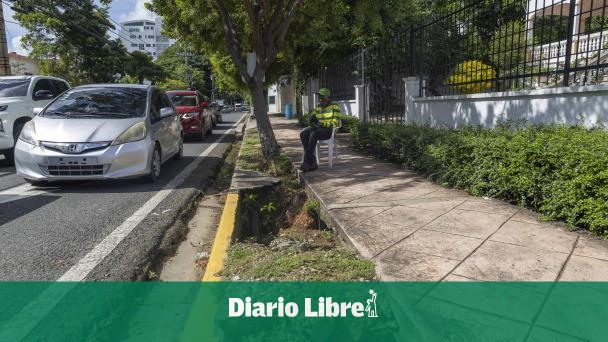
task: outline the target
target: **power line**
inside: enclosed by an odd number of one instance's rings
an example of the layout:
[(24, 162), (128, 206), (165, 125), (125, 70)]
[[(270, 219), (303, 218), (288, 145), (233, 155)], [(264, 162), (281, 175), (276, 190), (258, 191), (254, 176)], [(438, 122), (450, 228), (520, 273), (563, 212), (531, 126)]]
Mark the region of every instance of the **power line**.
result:
[[(58, 16), (54, 14), (32, 6), (36, 10), (49, 16), (56, 19), (61, 20), (69, 24), (73, 28), (75, 28), (86, 34), (90, 35), (104, 43), (112, 45), (116, 45), (116, 43), (97, 30), (97, 28), (93, 28), (94, 32), (88, 29), (82, 25), (74, 23), (73, 21), (63, 17)], [(16, 11), (24, 11), (23, 9), (19, 9), (6, 2), (5, 0), (0, 0), (5, 4), (9, 6)], [(84, 19), (89, 19), (81, 13), (73, 12), (78, 15)], [(133, 56), (132, 52), (126, 51), (125, 52), (130, 55)], [(107, 26), (107, 30), (116, 33), (111, 29)], [(131, 40), (127, 39), (129, 42), (133, 43)]]

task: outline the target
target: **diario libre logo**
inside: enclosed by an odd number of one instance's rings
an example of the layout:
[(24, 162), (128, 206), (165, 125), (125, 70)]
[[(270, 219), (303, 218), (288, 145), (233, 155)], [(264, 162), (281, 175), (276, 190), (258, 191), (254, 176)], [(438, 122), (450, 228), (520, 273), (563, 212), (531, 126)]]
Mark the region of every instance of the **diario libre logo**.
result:
[[(377, 293), (370, 289), (369, 292), (372, 298), (367, 299), (365, 305), (361, 302), (336, 302), (330, 297), (321, 297), (314, 301), (310, 298), (305, 298), (304, 303), (304, 317), (364, 317), (367, 313), (367, 317), (375, 318), (378, 317), (376, 305)], [(238, 298), (229, 298), (228, 305), (229, 317), (297, 317), (300, 313), (300, 309), (297, 303), (293, 302), (286, 302), (283, 297), (278, 297), (277, 302), (253, 302), (249, 296), (244, 299)]]

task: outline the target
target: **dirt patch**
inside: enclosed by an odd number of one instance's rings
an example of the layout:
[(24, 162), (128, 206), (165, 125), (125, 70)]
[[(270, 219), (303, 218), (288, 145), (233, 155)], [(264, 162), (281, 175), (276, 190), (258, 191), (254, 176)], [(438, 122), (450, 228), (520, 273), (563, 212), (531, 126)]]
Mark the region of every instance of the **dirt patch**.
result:
[(224, 280), (297, 281), (359, 281), (375, 279), (374, 263), (360, 257), (357, 253), (343, 245), (332, 231), (328, 229), (319, 217), (319, 202), (309, 201), (288, 158), (284, 154), (270, 159), (263, 159), (256, 130), (249, 130), (245, 135), (238, 165), (243, 168), (267, 173), (281, 180), (281, 184), (270, 189), (243, 193), (240, 202), (238, 241), (229, 248), (226, 263), (221, 275)]

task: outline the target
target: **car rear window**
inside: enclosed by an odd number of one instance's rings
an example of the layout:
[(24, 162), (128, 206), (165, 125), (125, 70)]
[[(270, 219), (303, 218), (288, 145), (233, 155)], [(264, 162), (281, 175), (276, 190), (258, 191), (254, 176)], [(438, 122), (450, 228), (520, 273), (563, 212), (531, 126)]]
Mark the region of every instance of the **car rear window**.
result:
[(47, 117), (52, 117), (56, 116), (74, 118), (102, 117), (113, 118), (113, 117), (124, 118), (140, 117), (145, 115), (147, 99), (147, 90), (138, 88), (100, 87), (86, 87), (82, 88), (76, 88), (66, 92), (50, 105), (45, 110), (41, 115)]
[(11, 97), (19, 97), (26, 96), (29, 87), (30, 81), (29, 79), (5, 79), (0, 81), (0, 98)]
[(197, 102), (196, 95), (184, 94), (167, 94), (169, 97), (174, 106), (196, 106)]

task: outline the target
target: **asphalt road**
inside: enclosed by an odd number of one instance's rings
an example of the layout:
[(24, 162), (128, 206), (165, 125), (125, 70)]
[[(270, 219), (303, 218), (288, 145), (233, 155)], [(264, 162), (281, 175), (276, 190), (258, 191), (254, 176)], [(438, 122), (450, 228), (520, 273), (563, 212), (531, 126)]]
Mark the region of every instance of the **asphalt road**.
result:
[[(131, 280), (141, 274), (144, 266), (154, 254), (165, 233), (194, 195), (215, 173), (222, 160), (222, 156), (233, 140), (234, 134), (222, 134), (235, 126), (244, 113), (229, 113), (223, 115), (224, 121), (214, 129), (214, 134), (203, 141), (187, 139), (184, 146), (184, 158), (179, 161), (171, 160), (164, 164), (160, 181), (152, 184), (138, 179), (116, 181), (67, 183), (42, 187), (32, 187), (15, 174), (14, 168), (8, 166), (0, 159), (0, 281), (51, 281), (61, 279), (73, 280), (74, 268), (87, 280)], [(126, 234), (124, 227), (133, 226)], [(206, 156), (200, 157), (205, 152)]]

